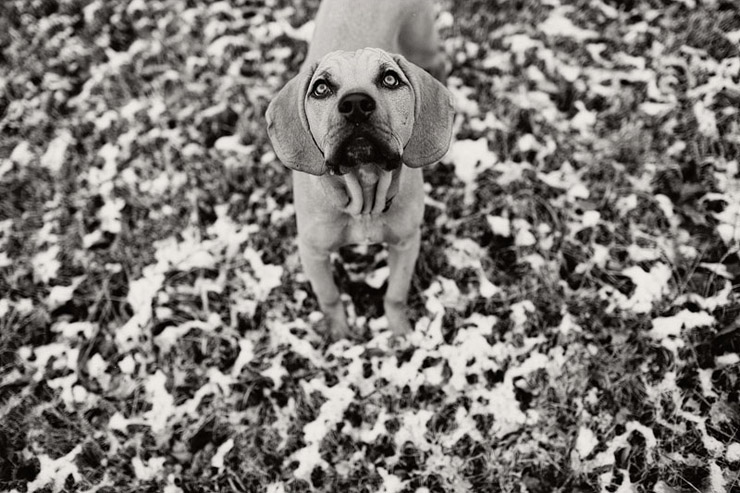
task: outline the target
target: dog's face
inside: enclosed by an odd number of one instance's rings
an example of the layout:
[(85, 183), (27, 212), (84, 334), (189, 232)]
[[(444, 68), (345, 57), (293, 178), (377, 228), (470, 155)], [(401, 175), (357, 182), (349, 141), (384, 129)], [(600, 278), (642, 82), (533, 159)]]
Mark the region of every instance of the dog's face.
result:
[(373, 163), (387, 170), (392, 170), (401, 166), (403, 151), (411, 136), (414, 122), (414, 94), (410, 82), (394, 59), (384, 51), (369, 48), (351, 52), (340, 51), (328, 54), (319, 63), (310, 80), (305, 98), (305, 108), (306, 116), (313, 139), (325, 158), (328, 171), (333, 174), (342, 174), (359, 165)]
[(278, 158), (291, 169), (316, 175), (329, 173), (342, 174), (362, 164), (372, 163), (390, 171), (404, 164), (414, 168), (434, 163), (446, 153), (451, 141), (454, 112), (451, 93), (429, 74), (403, 57), (372, 48), (366, 48), (352, 52), (338, 51), (327, 54), (314, 66), (292, 78), (271, 102), (266, 113), (269, 135)]

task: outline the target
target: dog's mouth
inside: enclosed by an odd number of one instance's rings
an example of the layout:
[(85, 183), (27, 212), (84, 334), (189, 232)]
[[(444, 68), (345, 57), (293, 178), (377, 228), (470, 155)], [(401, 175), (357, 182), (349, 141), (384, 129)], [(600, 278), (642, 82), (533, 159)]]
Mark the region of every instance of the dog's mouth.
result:
[(378, 151), (378, 147), (365, 136), (358, 136), (348, 139), (344, 146), (344, 154), (349, 162), (362, 163), (374, 162), (380, 158), (382, 154)]
[(401, 166), (402, 162), (401, 152), (392, 145), (393, 140), (391, 135), (378, 135), (378, 131), (360, 126), (350, 129), (327, 154), (326, 164), (330, 174), (342, 175), (359, 166), (367, 164), (373, 164), (387, 171), (391, 171)]

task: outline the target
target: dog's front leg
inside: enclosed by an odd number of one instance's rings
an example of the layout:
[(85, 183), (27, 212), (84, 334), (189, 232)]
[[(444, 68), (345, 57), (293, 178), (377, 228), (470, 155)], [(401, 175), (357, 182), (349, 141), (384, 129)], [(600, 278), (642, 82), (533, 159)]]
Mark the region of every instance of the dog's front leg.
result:
[(299, 253), (305, 273), (319, 302), (329, 335), (334, 341), (350, 335), (346, 314), (340, 298), (340, 292), (333, 278), (330, 259), (330, 252), (315, 248), (299, 240)]
[(396, 335), (405, 335), (411, 333), (412, 327), (409, 321), (407, 311), (407, 298), (417, 259), (419, 253), (421, 232), (417, 229), (413, 235), (395, 244), (389, 244), (389, 268), (390, 272), (387, 291), (384, 300), (384, 307), (390, 330)]

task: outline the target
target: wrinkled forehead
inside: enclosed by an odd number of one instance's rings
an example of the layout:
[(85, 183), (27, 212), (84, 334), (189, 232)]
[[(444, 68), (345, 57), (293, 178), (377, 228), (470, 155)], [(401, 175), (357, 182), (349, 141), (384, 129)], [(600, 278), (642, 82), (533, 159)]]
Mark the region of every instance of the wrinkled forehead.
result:
[(319, 63), (314, 73), (313, 80), (321, 78), (333, 80), (340, 79), (349, 82), (352, 78), (356, 82), (363, 82), (369, 78), (374, 79), (378, 73), (390, 69), (396, 70), (403, 78), (402, 72), (392, 57), (385, 51), (374, 48), (364, 48), (356, 51), (334, 51), (324, 56)]

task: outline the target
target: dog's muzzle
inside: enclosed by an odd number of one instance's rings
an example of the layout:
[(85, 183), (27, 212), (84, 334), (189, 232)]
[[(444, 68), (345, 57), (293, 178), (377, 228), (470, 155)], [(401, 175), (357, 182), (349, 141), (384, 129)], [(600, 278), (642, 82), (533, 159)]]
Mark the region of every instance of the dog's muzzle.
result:
[(402, 157), (398, 150), (392, 146), (393, 138), (389, 135), (378, 135), (379, 132), (371, 127), (363, 126), (348, 130), (333, 148), (327, 156), (326, 162), (330, 173), (341, 175), (352, 169), (365, 164), (374, 164), (387, 171), (391, 171), (400, 167), (402, 163)]
[(377, 107), (375, 100), (367, 94), (362, 92), (356, 92), (344, 95), (337, 105), (337, 111), (341, 115), (343, 123), (338, 131), (332, 147), (327, 154), (327, 166), (331, 174), (342, 175), (352, 169), (364, 164), (374, 164), (390, 172), (402, 165), (402, 157), (398, 149), (393, 146), (394, 139), (390, 132), (381, 130), (373, 121), (372, 117)]

